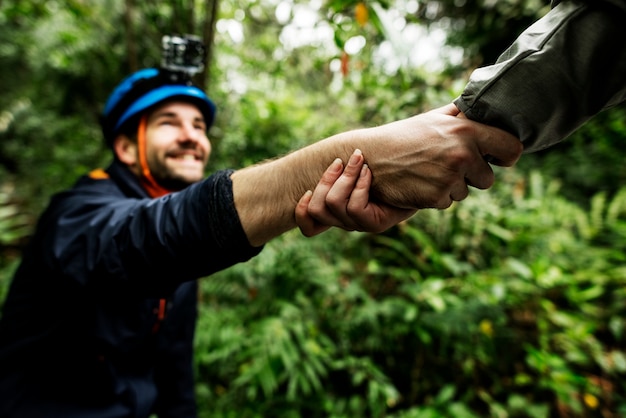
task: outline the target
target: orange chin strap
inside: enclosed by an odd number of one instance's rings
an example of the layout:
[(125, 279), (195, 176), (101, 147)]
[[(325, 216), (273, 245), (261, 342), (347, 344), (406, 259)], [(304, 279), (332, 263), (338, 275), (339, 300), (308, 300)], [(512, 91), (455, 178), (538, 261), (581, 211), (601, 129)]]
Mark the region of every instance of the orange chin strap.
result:
[(172, 191), (160, 186), (153, 177), (147, 164), (146, 143), (147, 119), (147, 115), (144, 114), (141, 119), (139, 125), (137, 138), (139, 159), (141, 172), (141, 183), (151, 197), (155, 198), (163, 196), (172, 192)]

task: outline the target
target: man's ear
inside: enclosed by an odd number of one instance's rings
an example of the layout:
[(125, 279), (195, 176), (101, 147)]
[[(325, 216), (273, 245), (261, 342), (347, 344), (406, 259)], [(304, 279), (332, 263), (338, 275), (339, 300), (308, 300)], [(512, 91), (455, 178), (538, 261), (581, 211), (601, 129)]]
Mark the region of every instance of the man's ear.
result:
[(113, 143), (113, 149), (116, 155), (119, 160), (127, 165), (132, 168), (138, 166), (138, 154), (137, 143), (131, 139), (127, 135), (119, 134), (115, 139)]

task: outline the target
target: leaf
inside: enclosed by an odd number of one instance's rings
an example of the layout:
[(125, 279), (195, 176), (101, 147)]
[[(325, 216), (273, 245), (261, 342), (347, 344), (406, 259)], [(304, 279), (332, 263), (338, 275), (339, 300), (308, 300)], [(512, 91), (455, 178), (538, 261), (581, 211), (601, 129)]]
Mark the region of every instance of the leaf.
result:
[(626, 355), (624, 352), (618, 351), (615, 350), (610, 353), (610, 357), (616, 371), (620, 373), (625, 373), (626, 371)]
[(437, 395), (436, 398), (436, 402), (439, 404), (444, 404), (449, 402), (454, 398), (455, 394), (456, 391), (455, 386), (450, 384), (443, 387)]

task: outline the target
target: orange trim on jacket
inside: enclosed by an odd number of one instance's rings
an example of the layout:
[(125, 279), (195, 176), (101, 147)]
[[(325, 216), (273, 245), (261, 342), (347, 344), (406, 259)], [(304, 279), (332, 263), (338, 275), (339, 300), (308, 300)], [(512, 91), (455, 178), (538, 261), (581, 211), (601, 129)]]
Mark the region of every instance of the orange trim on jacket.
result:
[(98, 180), (104, 179), (108, 179), (109, 175), (106, 171), (101, 168), (97, 168), (97, 169), (92, 170), (88, 175), (90, 178)]

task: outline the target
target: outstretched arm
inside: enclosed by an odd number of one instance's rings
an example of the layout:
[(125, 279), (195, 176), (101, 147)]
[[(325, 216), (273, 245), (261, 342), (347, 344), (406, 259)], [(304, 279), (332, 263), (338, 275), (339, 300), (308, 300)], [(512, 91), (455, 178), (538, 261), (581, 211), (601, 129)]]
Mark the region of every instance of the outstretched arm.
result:
[(296, 226), (294, 213), (297, 203), (307, 190), (313, 190), (329, 164), (336, 158), (346, 161), (355, 149), (360, 149), (367, 158), (367, 163), (373, 174), (370, 201), (383, 203), (400, 209), (415, 210), (422, 208), (446, 208), (455, 200), (460, 200), (467, 195), (468, 185), (483, 189), (489, 188), (494, 182), (493, 170), (483, 157), (490, 155), (493, 163), (504, 166), (513, 165), (521, 155), (522, 147), (518, 139), (502, 130), (457, 117), (459, 111), (451, 104), (423, 114), (377, 127), (351, 131), (339, 134), (313, 144), (280, 158), (237, 171), (231, 175), (235, 206), (244, 230), (251, 244), (257, 247)]

